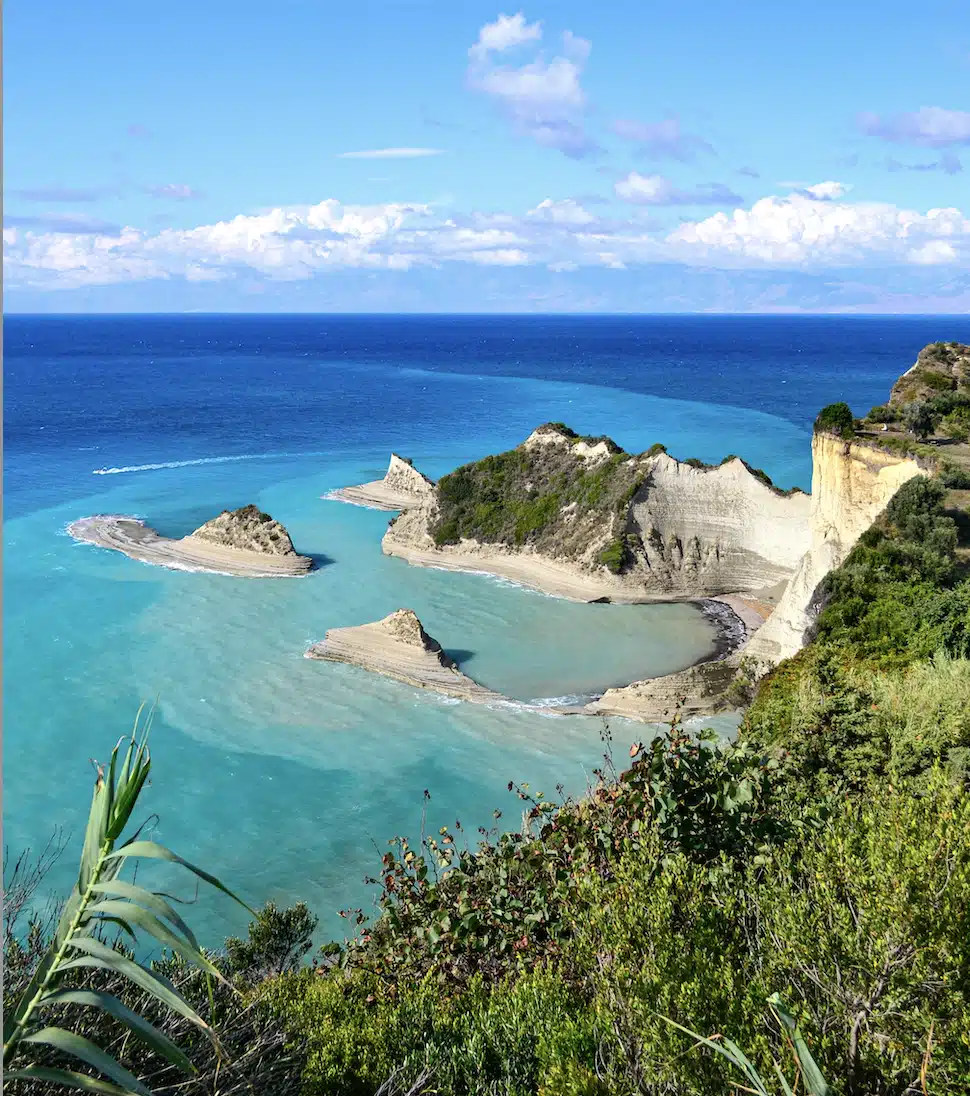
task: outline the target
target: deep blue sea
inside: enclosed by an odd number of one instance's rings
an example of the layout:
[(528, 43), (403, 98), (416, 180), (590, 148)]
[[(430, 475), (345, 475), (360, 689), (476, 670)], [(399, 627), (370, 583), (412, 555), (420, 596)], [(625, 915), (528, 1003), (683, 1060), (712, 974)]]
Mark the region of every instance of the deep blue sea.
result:
[[(380, 477), (393, 449), (435, 478), (461, 463), (518, 444), (541, 422), (556, 420), (638, 451), (662, 440), (675, 456), (717, 460), (730, 451), (767, 470), (780, 485), (810, 487), (810, 426), (821, 405), (844, 398), (860, 413), (887, 397), (890, 385), (923, 345), (938, 338), (970, 341), (970, 318), (189, 316), (7, 317), (4, 326), (4, 845), (40, 847), (58, 826), (74, 839), (49, 881), (54, 888), (69, 888), (90, 796), (91, 758), (105, 759), (143, 701), (157, 699), (153, 775), (144, 806), (158, 815), (157, 838), (219, 875), (254, 905), (305, 899), (320, 914), (325, 932), (343, 932), (337, 909), (370, 902), (364, 883), (393, 835), (460, 822), (472, 833), (501, 808), (505, 825), (517, 826), (519, 804), (506, 790), (511, 779), (555, 795), (556, 784), (580, 793), (603, 753), (599, 720), (542, 716), (528, 702), (551, 696), (578, 695), (684, 666), (710, 649), (707, 624), (688, 606), (585, 606), (547, 597), (483, 576), (413, 568), (379, 551), (388, 515), (322, 499), (333, 488)], [(305, 579), (248, 580), (157, 569), (70, 539), (64, 527), (96, 512), (139, 516), (166, 535), (184, 535), (221, 510), (253, 502), (288, 526), (298, 551), (319, 557), (321, 566)], [(402, 606), (411, 607), (469, 674), (524, 703), (501, 709), (455, 703), (361, 671), (302, 658), (305, 647), (331, 627), (368, 622)], [(246, 921), (227, 901), (205, 894), (192, 916), (212, 944)], [(611, 730), (619, 758), (643, 729), (617, 720)]]

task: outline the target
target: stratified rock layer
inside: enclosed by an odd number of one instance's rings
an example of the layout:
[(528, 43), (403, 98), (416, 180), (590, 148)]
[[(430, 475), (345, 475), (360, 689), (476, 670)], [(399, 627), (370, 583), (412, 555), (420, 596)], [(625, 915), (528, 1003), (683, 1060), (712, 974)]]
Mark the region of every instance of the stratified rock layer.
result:
[(358, 626), (330, 629), (322, 642), (312, 645), (305, 654), (309, 658), (348, 663), (370, 671), (380, 673), (417, 687), (430, 689), (448, 696), (471, 701), (484, 702), (504, 699), (462, 673), (455, 662), (425, 630), (412, 609), (399, 609), (377, 622)]
[(284, 527), (254, 505), (250, 504), (234, 511), (226, 510), (190, 534), (193, 538), (226, 548), (281, 556), (296, 555), (290, 536)]
[[(448, 541), (453, 525), (438, 496), (446, 482), (392, 522), (383, 540), (383, 551), (419, 565), (490, 571), (559, 595), (588, 600), (604, 597), (620, 601), (642, 601), (715, 595), (730, 592), (762, 593), (789, 579), (809, 544), (809, 497), (801, 492), (780, 492), (736, 457), (715, 468), (676, 460), (663, 452), (636, 456), (625, 454), (610, 439), (583, 439), (554, 423), (537, 429), (516, 451), (501, 456), (503, 500), (502, 539), (487, 540), (460, 534), (456, 544)], [(459, 471), (471, 489), (482, 491), (482, 513), (492, 507), (488, 459)], [(564, 504), (554, 484), (567, 482)], [(519, 511), (527, 516), (518, 527), (512, 521)], [(540, 522), (528, 523), (537, 512)]]
[(842, 564), (853, 547), (905, 482), (924, 471), (917, 461), (860, 441), (847, 441), (830, 434), (816, 433), (812, 443), (813, 461), (812, 504), (810, 523), (811, 545), (799, 563), (775, 610), (747, 646), (745, 654), (756, 662), (772, 665), (796, 653), (804, 644), (806, 631), (814, 620), (813, 602), (819, 585), (828, 573)]
[(188, 536), (180, 539), (166, 538), (140, 520), (124, 516), (100, 515), (81, 519), (68, 527), (68, 532), (77, 540), (118, 551), (138, 561), (173, 569), (226, 574), (241, 577), (294, 577), (303, 575), (312, 569), (313, 559), (296, 554), (286, 528), (252, 505), (233, 512), (226, 511)]
[(434, 483), (414, 467), (411, 461), (392, 453), (387, 471), (383, 479), (356, 486), (339, 489), (330, 493), (326, 498), (386, 511), (396, 511), (419, 505), (430, 498), (434, 491)]

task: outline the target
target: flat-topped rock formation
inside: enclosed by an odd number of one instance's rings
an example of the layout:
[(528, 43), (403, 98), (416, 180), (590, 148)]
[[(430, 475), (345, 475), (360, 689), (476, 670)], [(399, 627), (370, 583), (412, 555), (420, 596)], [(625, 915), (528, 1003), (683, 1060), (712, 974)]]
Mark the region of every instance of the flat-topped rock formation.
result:
[(642, 455), (629, 455), (608, 438), (583, 438), (560, 424), (545, 424), (516, 449), (457, 469), (392, 522), (383, 540), (383, 551), (418, 565), (491, 572), (557, 595), (586, 600), (645, 601), (710, 596), (730, 592), (765, 593), (788, 581), (808, 547), (810, 498), (800, 491), (780, 492), (765, 475), (734, 456), (715, 466), (671, 458), (660, 445)]
[(243, 577), (293, 577), (303, 575), (312, 570), (313, 560), (296, 553), (286, 528), (253, 505), (234, 511), (225, 511), (184, 538), (166, 538), (140, 520), (122, 516), (100, 515), (81, 519), (68, 527), (68, 532), (77, 540), (122, 552), (135, 560), (173, 569), (220, 573)]
[(383, 479), (356, 486), (339, 489), (328, 494), (326, 498), (386, 511), (396, 511), (419, 505), (433, 495), (435, 484), (414, 467), (410, 460), (392, 453), (387, 471)]
[(416, 614), (410, 609), (399, 609), (379, 621), (359, 626), (330, 629), (322, 642), (313, 645), (306, 651), (306, 657), (347, 663), (394, 678), (416, 687), (428, 689), (459, 699), (482, 702), (505, 699), (480, 685), (459, 670), (456, 663), (424, 629)]

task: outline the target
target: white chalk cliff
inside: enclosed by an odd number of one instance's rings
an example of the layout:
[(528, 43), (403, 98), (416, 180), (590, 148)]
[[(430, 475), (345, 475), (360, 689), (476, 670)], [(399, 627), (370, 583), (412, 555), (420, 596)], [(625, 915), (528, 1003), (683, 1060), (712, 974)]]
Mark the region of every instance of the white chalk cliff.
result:
[(892, 453), (858, 440), (847, 441), (831, 434), (815, 433), (812, 444), (813, 468), (810, 522), (810, 546), (801, 559), (776, 608), (746, 646), (745, 655), (767, 667), (796, 653), (804, 644), (805, 633), (813, 621), (812, 601), (818, 586), (828, 573), (842, 564), (860, 537), (871, 525), (903, 484), (924, 471), (914, 459)]
[(808, 543), (810, 496), (798, 491), (788, 495), (766, 485), (737, 457), (715, 468), (699, 468), (662, 454), (647, 459), (650, 466), (645, 482), (632, 501), (629, 525), (642, 542), (643, 558), (633, 572), (645, 585), (660, 592), (701, 595), (743, 591), (756, 592), (791, 577)]
[[(736, 458), (716, 467), (696, 466), (661, 453), (626, 457), (620, 469), (632, 483), (639, 476), (642, 482), (617, 518), (598, 509), (579, 510), (574, 502), (559, 511), (555, 547), (513, 546), (463, 539), (457, 544), (436, 545), (432, 532), (439, 515), (434, 488), (393, 521), (382, 541), (384, 553), (402, 557), (415, 564), (492, 571), (555, 593), (587, 600), (599, 597), (630, 601), (704, 596), (736, 592), (760, 593), (790, 579), (809, 544), (809, 496), (797, 490), (788, 494), (772, 487)], [(622, 453), (605, 439), (589, 443), (547, 425), (534, 432), (520, 447), (525, 450), (551, 449), (550, 460), (570, 454), (590, 469)], [(599, 558), (604, 549), (622, 532), (631, 552), (622, 573), (612, 573)]]

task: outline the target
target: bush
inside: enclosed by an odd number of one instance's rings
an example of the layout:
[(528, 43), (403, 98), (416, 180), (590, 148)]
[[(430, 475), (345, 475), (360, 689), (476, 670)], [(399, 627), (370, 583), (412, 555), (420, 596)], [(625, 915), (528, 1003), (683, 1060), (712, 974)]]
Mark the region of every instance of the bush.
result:
[(877, 405), (872, 408), (866, 417), (870, 422), (879, 423), (892, 423), (898, 421), (898, 409), (890, 405)]
[(937, 419), (926, 402), (917, 400), (905, 405), (902, 412), (902, 420), (907, 430), (920, 440), (922, 440), (931, 435), (934, 431)]
[(943, 418), (939, 425), (940, 432), (951, 439), (965, 443), (970, 435), (970, 407), (963, 406), (953, 410)]
[(845, 439), (851, 439), (855, 433), (855, 421), (851, 410), (845, 402), (839, 402), (825, 406), (819, 413), (815, 421), (814, 427), (815, 431), (833, 433)]

